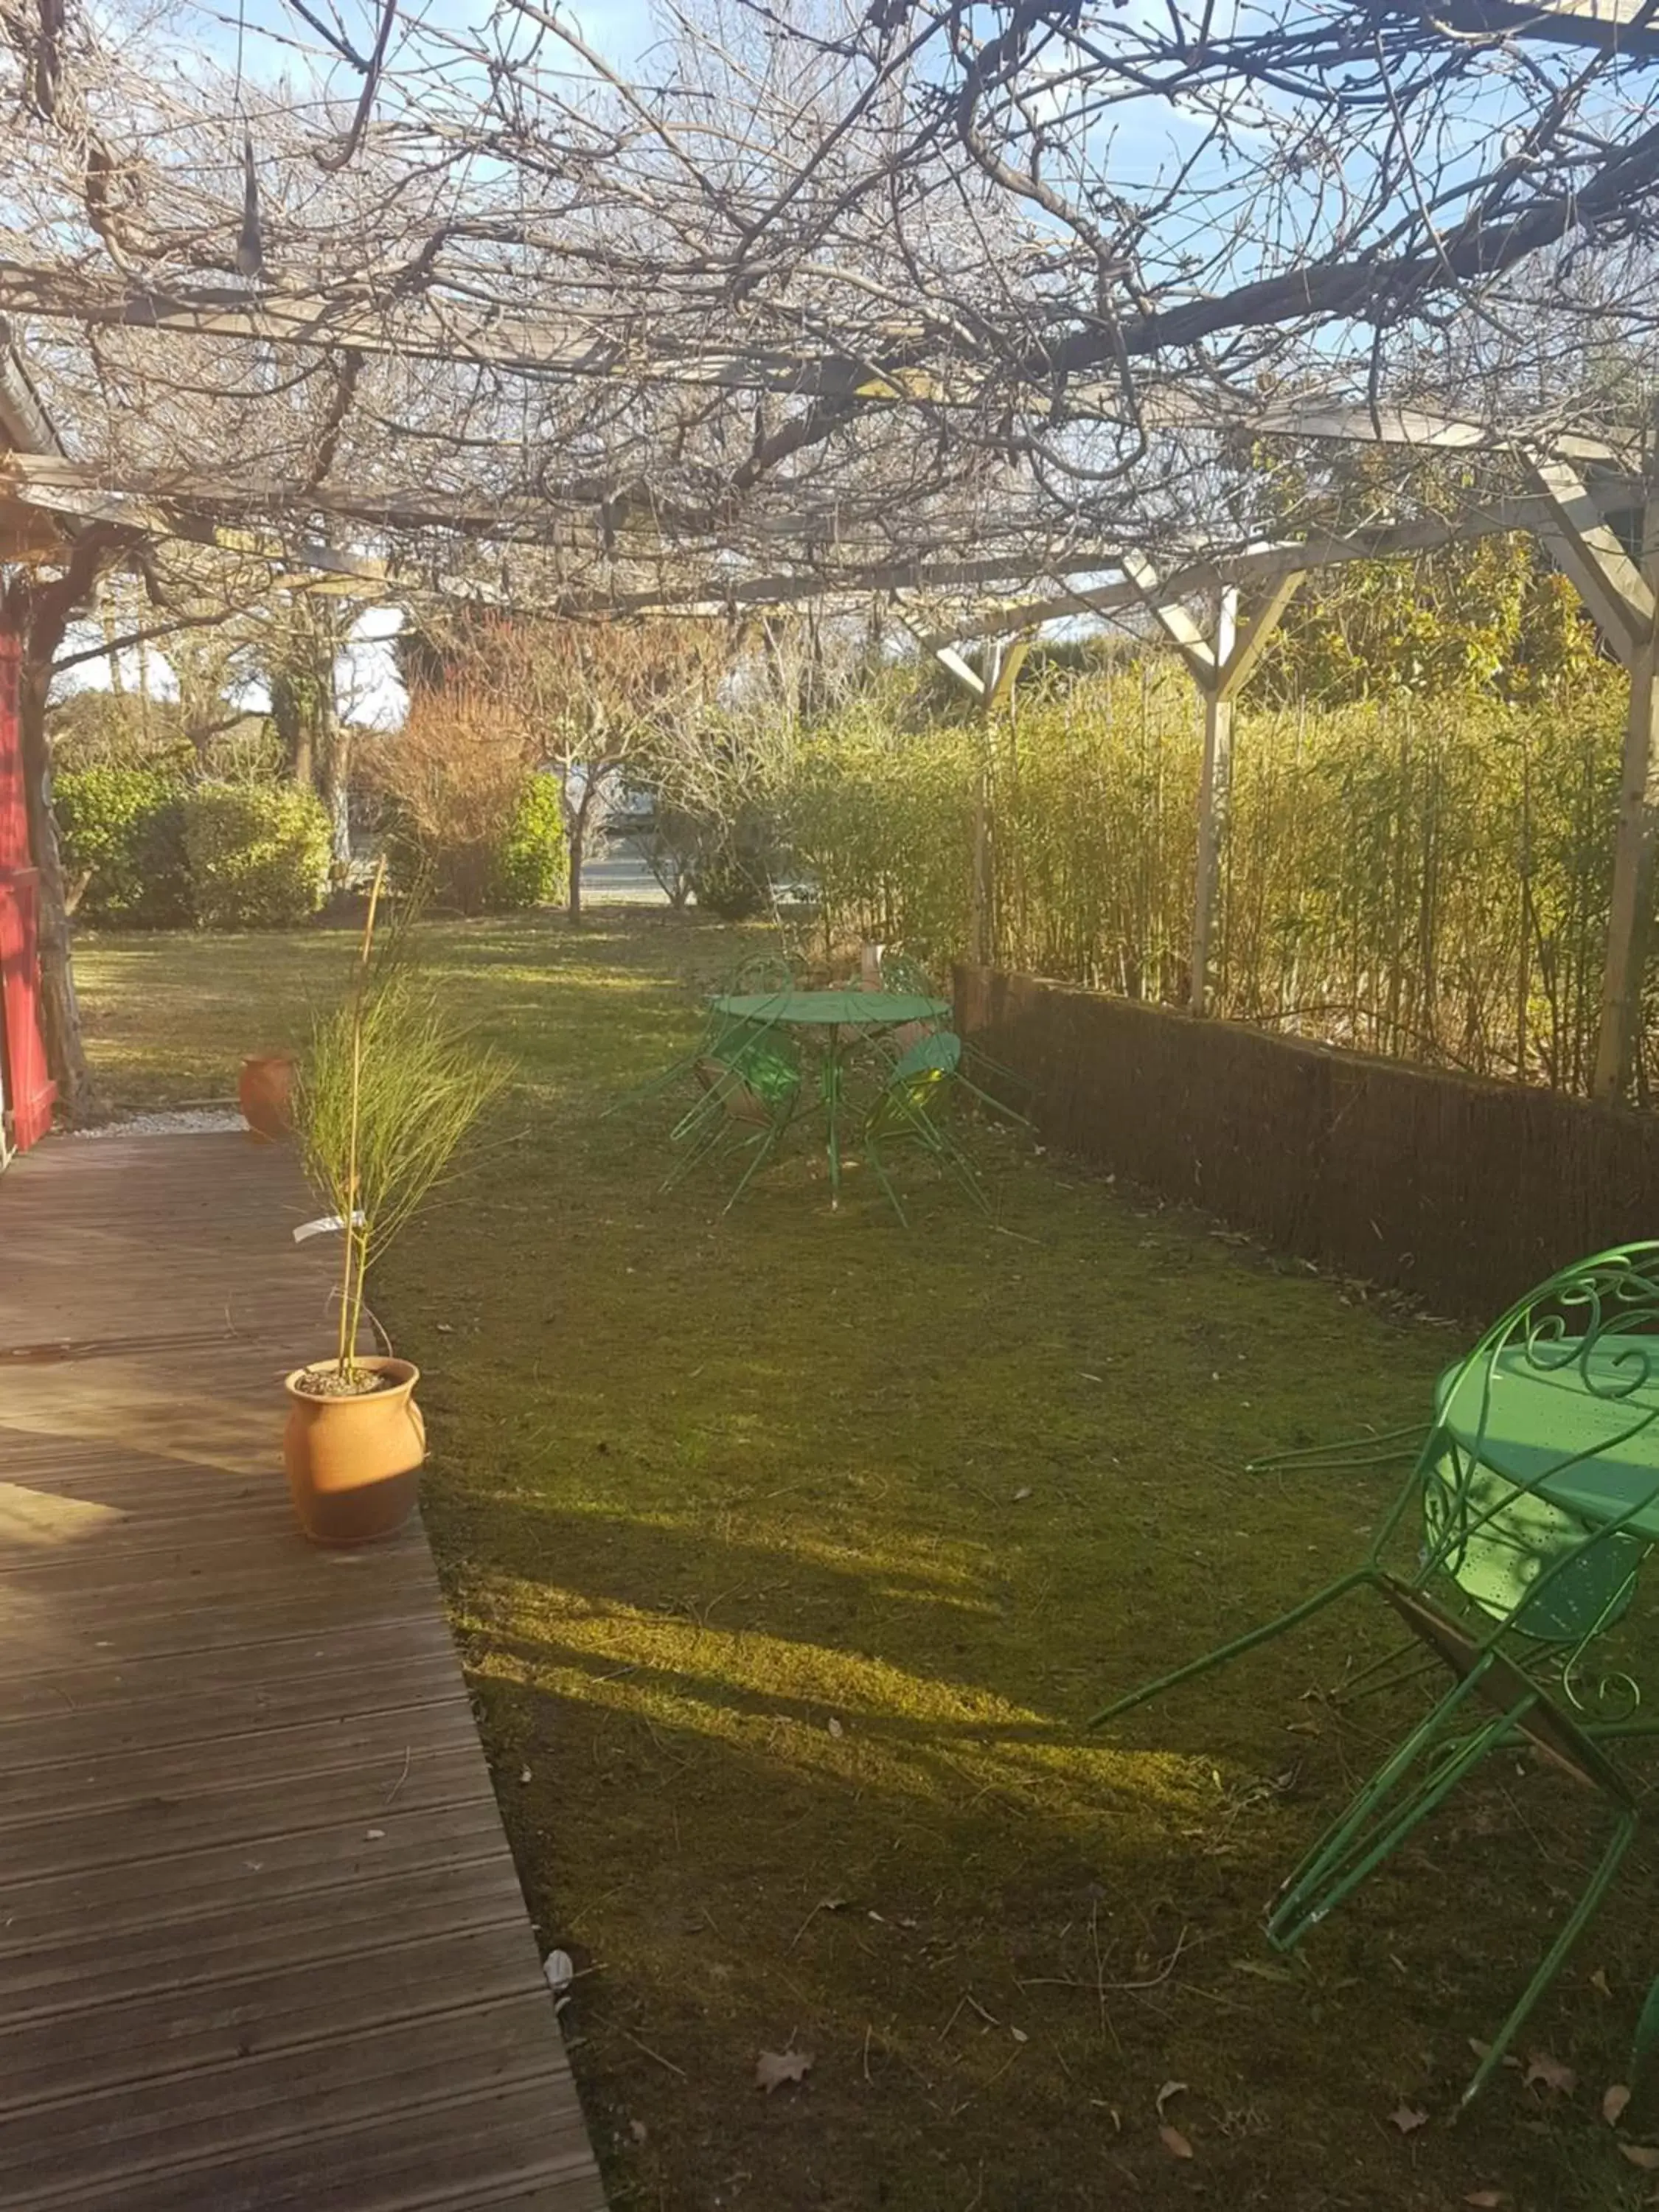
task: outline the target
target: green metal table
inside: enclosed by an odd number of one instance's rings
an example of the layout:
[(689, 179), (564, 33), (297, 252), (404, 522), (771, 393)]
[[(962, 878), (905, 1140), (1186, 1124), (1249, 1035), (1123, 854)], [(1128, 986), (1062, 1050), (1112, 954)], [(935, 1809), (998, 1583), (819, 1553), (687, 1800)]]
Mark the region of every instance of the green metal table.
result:
[(1442, 1406), (1442, 1415), (1459, 1443), (1507, 1481), (1597, 1526), (1616, 1522), (1635, 1534), (1659, 1540), (1659, 1337), (1608, 1334), (1596, 1337), (1586, 1367), (1570, 1339), (1505, 1346), (1493, 1363), (1468, 1370), (1453, 1401)]
[(763, 1027), (774, 1025), (821, 1033), (825, 1054), (820, 1088), (825, 1112), (832, 1205), (838, 1205), (841, 1177), (840, 1112), (843, 1089), (844, 1054), (848, 1042), (921, 1023), (948, 1021), (953, 1011), (950, 1000), (924, 995), (848, 988), (720, 995), (713, 1000), (713, 1012), (733, 1022)]

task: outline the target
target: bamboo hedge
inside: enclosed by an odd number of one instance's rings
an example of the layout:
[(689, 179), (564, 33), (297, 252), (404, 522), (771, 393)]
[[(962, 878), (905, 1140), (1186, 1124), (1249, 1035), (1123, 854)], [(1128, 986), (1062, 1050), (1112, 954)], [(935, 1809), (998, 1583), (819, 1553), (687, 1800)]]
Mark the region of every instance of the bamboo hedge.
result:
[[(1324, 708), (1241, 706), (1237, 718), (1214, 980), (1218, 1012), (1336, 1044), (1579, 1092), (1589, 1085), (1617, 803), (1625, 687), (1616, 671), (1594, 668), (1573, 673), (1549, 698), (1516, 705), (1477, 693)], [(920, 946), (944, 963), (968, 945), (977, 805), (983, 791), (990, 852), (990, 933), (997, 963), (1148, 1000), (1183, 1000), (1188, 981), (1201, 709), (1182, 672), (1152, 656), (1023, 686), (997, 725), (945, 717), (895, 681), (857, 699), (813, 736), (799, 754), (789, 803), (794, 850), (816, 876), (830, 927)]]

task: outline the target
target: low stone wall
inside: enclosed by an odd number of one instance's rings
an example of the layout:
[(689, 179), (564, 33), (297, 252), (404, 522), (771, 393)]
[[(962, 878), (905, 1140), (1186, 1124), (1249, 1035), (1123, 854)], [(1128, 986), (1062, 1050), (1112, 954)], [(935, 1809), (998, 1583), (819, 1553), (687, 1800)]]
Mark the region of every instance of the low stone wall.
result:
[(959, 968), (955, 979), (959, 1030), (1036, 1086), (1031, 1115), (1044, 1139), (1174, 1200), (1197, 1205), (1271, 1247), (1341, 1272), (1412, 1292), (1438, 1313), (1486, 1318), (1562, 1264), (1607, 1246), (1659, 1232), (1659, 1115), (1611, 1110), (1534, 1089), (1476, 1081), (1285, 1040), (1254, 1030), (1001, 971)]

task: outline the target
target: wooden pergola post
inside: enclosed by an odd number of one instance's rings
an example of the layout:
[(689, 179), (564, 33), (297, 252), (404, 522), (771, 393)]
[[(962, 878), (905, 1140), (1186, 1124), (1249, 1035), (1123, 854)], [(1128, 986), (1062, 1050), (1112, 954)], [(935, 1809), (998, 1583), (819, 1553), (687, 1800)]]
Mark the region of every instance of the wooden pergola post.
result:
[(1214, 615), (1208, 629), (1188, 605), (1164, 591), (1151, 562), (1136, 556), (1123, 564), (1146, 605), (1176, 647), (1199, 690), (1204, 710), (1204, 739), (1199, 794), (1188, 1006), (1200, 1017), (1211, 1008), (1210, 975), (1231, 775), (1235, 702), (1306, 572), (1292, 569), (1274, 579), (1261, 605), (1245, 622), (1239, 621), (1237, 586), (1224, 583), (1217, 592)]
[(994, 902), (993, 829), (990, 788), (989, 732), (996, 717), (1006, 707), (1033, 640), (1030, 634), (1013, 638), (1007, 645), (994, 641), (990, 644), (983, 675), (953, 646), (925, 638), (901, 608), (897, 617), (926, 651), (975, 702), (981, 736), (981, 752), (975, 787), (969, 901), (968, 957), (975, 967), (990, 965), (994, 953), (993, 917)]
[(1577, 471), (1563, 461), (1534, 462), (1534, 473), (1550, 505), (1550, 521), (1539, 532), (1541, 542), (1576, 587), (1609, 647), (1629, 672), (1630, 687), (1621, 766), (1620, 791), (1592, 1092), (1602, 1103), (1617, 1103), (1628, 1088), (1640, 1033), (1642, 988), (1652, 894), (1656, 833), (1659, 829), (1659, 659), (1655, 567), (1659, 559), (1659, 499), (1650, 495), (1644, 503), (1641, 562), (1632, 561)]
[(1659, 674), (1654, 617), (1650, 611), (1629, 664), (1630, 691), (1622, 754), (1620, 804), (1592, 1094), (1607, 1103), (1622, 1099), (1629, 1087), (1640, 1035), (1642, 993), (1652, 895), (1656, 824), (1659, 824), (1659, 713), (1656, 709)]

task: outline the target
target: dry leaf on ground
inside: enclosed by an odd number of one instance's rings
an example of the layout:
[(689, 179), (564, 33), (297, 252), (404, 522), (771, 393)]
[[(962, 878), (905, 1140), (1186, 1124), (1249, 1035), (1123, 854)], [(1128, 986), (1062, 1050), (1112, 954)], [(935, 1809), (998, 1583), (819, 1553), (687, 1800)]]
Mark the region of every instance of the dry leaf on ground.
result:
[(758, 2056), (755, 2075), (755, 2086), (769, 2094), (784, 2082), (800, 2082), (814, 2063), (812, 2054), (791, 2049), (782, 2054), (763, 2051)]
[(1188, 2085), (1182, 2081), (1170, 2080), (1164, 2082), (1157, 2094), (1155, 2102), (1158, 2117), (1161, 2122), (1164, 2118), (1167, 2102), (1177, 2094), (1186, 2093)]
[(1611, 1990), (1605, 1968), (1598, 1967), (1589, 1977), (1590, 1985), (1604, 1996), (1611, 1996)]
[[(1484, 2061), (1491, 2052), (1491, 2045), (1477, 2038), (1472, 2036), (1468, 2039), (1468, 2047), (1477, 2057)], [(1521, 2061), (1514, 2053), (1505, 2053), (1501, 2062), (1504, 2067), (1515, 2070), (1521, 2070)]]
[(1577, 2086), (1577, 2075), (1573, 2069), (1544, 2052), (1535, 2051), (1530, 2054), (1524, 2076), (1524, 2086), (1530, 2087), (1536, 2083), (1552, 2093), (1571, 2096)]
[(1496, 2188), (1470, 2191), (1462, 2201), (1466, 2205), (1477, 2209), (1477, 2212), (1497, 2212), (1510, 2201), (1505, 2192)]
[(1618, 2147), (1622, 2155), (1633, 2166), (1644, 2172), (1659, 2172), (1659, 2148), (1621, 2142)]
[(1164, 2124), (1158, 2128), (1160, 2138), (1167, 2150), (1177, 2159), (1192, 2159), (1194, 2155), (1193, 2146), (1186, 2136), (1171, 2124)]
[(1389, 2116), (1390, 2124), (1404, 2136), (1426, 2125), (1430, 2116), (1425, 2111), (1407, 2106), (1403, 2101)]
[(1632, 2092), (1629, 2087), (1621, 2083), (1615, 2083), (1609, 2086), (1604, 2094), (1601, 2105), (1602, 2117), (1608, 2124), (1616, 2126), (1631, 2100)]

